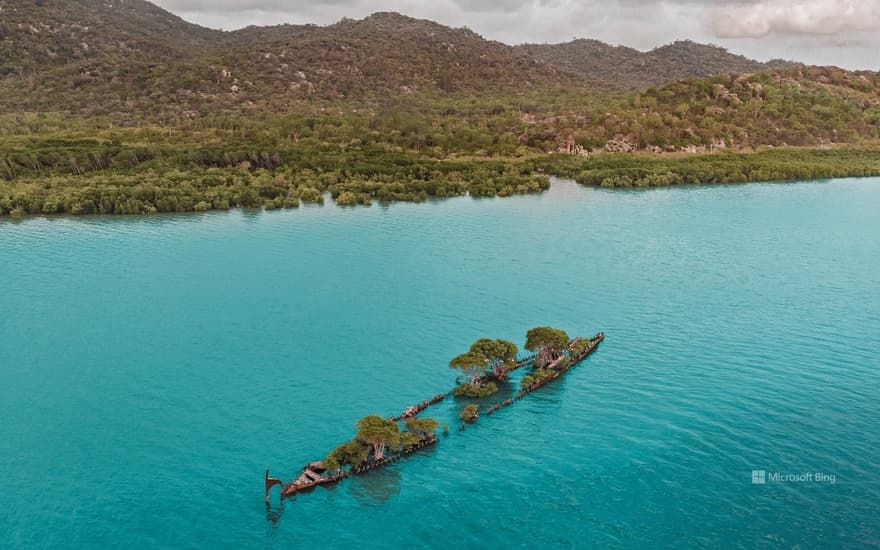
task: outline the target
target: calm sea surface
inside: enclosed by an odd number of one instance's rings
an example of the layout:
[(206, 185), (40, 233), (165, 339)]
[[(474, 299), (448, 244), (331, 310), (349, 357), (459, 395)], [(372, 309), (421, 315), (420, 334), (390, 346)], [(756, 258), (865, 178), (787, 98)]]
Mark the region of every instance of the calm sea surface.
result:
[[(828, 182), (665, 189), (637, 192), (603, 191), (557, 180), (545, 195), (342, 209), (332, 205), (280, 212), (236, 212), (154, 217), (30, 219), (0, 223), (0, 548), (84, 547), (169, 548), (383, 548), (404, 547), (471, 548), (878, 548), (880, 539), (880, 178)], [(460, 434), (454, 427), (461, 404), (443, 403), (433, 415), (453, 428), (437, 447), (391, 467), (280, 503), (276, 488), (268, 514), (263, 502), (263, 470), (286, 479), (355, 432), (354, 421), (369, 413), (389, 415), (452, 386), (455, 375), (446, 363), (482, 335), (523, 342), (526, 329), (546, 323), (582, 335), (607, 332), (600, 350), (567, 376)], [(764, 470), (764, 484), (753, 483), (753, 470)]]

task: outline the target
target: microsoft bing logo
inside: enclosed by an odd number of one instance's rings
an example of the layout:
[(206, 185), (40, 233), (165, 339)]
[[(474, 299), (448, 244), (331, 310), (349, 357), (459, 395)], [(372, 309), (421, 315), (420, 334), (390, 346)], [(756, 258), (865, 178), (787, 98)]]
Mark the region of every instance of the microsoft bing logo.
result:
[(752, 484), (766, 484), (766, 470), (752, 470)]

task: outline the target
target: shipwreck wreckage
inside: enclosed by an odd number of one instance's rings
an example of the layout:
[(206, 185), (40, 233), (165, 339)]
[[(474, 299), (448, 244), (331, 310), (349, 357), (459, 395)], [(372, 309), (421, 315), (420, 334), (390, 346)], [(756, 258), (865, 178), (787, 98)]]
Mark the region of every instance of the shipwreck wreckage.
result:
[[(265, 473), (265, 502), (269, 505), (271, 488), (277, 485), (281, 487), (281, 498), (283, 499), (322, 485), (335, 484), (353, 475), (359, 475), (390, 464), (437, 443), (437, 438), (434, 433), (425, 434), (415, 443), (393, 453), (376, 458), (368, 455), (366, 459), (345, 471), (340, 468), (332, 472), (328, 470), (320, 460), (311, 462), (303, 467), (298, 477), (292, 481), (286, 482), (269, 476), (269, 468)], [(592, 353), (604, 339), (604, 333), (600, 333), (588, 340), (588, 344), (584, 345), (583, 339), (579, 337), (570, 341), (565, 352), (544, 367), (545, 376), (524, 387), (512, 397), (496, 403), (480, 412), (475, 412), (469, 422), (474, 422), (481, 416), (487, 417), (505, 407), (509, 406), (534, 391), (560, 378)], [(390, 421), (398, 422), (416, 419), (421, 412), (453, 395), (452, 390), (444, 394), (438, 394), (430, 399), (411, 406), (398, 416), (388, 417)], [(507, 372), (534, 365), (536, 356), (531, 356), (515, 363)]]

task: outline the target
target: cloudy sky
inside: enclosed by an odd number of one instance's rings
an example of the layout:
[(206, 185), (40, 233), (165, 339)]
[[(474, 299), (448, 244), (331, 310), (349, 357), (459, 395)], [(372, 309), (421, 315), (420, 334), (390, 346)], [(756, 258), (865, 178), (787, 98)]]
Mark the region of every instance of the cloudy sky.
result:
[(190, 21), (206, 26), (228, 30), (250, 25), (267, 25), (285, 23), (332, 23), (344, 17), (360, 18), (376, 11), (396, 11), (415, 17), (428, 18), (453, 27), (466, 26), (488, 38), (512, 44), (527, 42), (558, 42), (584, 37), (646, 49), (684, 38), (721, 45), (733, 51), (763, 60), (778, 57), (818, 64), (880, 70), (880, 0), (467, 0), (151, 0)]

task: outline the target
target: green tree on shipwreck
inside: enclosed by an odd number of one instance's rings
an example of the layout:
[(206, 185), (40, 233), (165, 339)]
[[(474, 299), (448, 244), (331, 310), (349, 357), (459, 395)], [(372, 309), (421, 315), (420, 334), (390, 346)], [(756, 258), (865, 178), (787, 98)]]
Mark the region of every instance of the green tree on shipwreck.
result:
[(459, 416), (463, 422), (472, 423), (476, 421), (479, 416), (478, 407), (477, 405), (472, 403), (468, 405), (461, 411)]
[(498, 380), (503, 380), (507, 378), (507, 369), (515, 366), (518, 349), (516, 345), (511, 342), (501, 339), (495, 339), (481, 338), (474, 343), (470, 348), (470, 352), (480, 354), (484, 359), (486, 364), (485, 367), (490, 370), (492, 377)]
[(352, 466), (357, 466), (363, 463), (367, 458), (369, 454), (369, 448), (357, 440), (351, 440), (341, 444), (331, 451), (323, 461), (324, 468), (331, 472), (337, 472), (347, 465)]
[(422, 440), (414, 433), (410, 431), (405, 431), (400, 433), (400, 449), (407, 450), (417, 446)]
[(450, 362), (449, 367), (461, 370), (470, 380), (469, 384), (475, 387), (479, 386), (481, 376), (488, 363), (487, 359), (480, 352), (470, 351), (453, 358)]
[(407, 430), (417, 436), (421, 440), (430, 439), (439, 425), (439, 423), (436, 419), (426, 418), (413, 418), (406, 421), (405, 424)]
[(399, 448), (400, 442), (400, 434), (397, 422), (374, 415), (362, 418), (355, 424), (359, 429), (356, 435), (356, 439), (365, 443), (371, 446), (373, 450), (373, 455), (375, 460), (381, 460), (384, 456), (385, 451), (388, 446), (394, 449)]
[(455, 357), (450, 362), (450, 368), (455, 368), (461, 370), (469, 380), (454, 390), (455, 394), (474, 398), (479, 397), (485, 397), (496, 392), (498, 388), (494, 382), (486, 382), (487, 375), (496, 380), (502, 381), (507, 378), (507, 370), (515, 365), (518, 350), (516, 345), (506, 340), (482, 338), (472, 344), (468, 352)]
[(527, 333), (527, 341), (525, 347), (528, 350), (536, 354), (535, 363), (537, 367), (542, 368), (561, 356), (565, 351), (570, 339), (566, 332), (560, 329), (549, 327), (536, 327), (531, 329)]
[(470, 380), (454, 388), (453, 391), (456, 396), (465, 396), (473, 398), (486, 397), (496, 392), (498, 388), (494, 382), (487, 382), (483, 376), (485, 370), (489, 364), (489, 360), (483, 355), (476, 351), (471, 351), (456, 357), (450, 362), (450, 368), (457, 368), (463, 371)]

